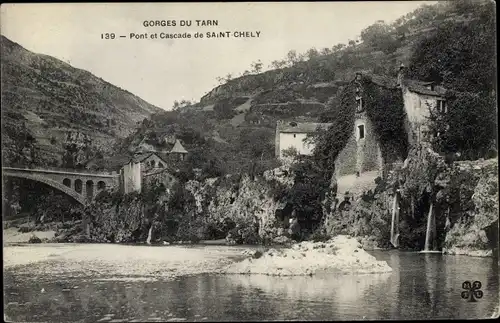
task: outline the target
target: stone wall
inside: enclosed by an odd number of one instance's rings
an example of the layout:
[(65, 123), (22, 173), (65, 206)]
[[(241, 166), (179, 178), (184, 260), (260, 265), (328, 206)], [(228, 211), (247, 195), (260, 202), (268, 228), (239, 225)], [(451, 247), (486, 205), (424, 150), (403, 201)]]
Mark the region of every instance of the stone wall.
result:
[(141, 192), (142, 184), (141, 163), (135, 163), (131, 162), (128, 164), (123, 166), (121, 173), (121, 178), (123, 185), (123, 189), (125, 194), (135, 191)]
[(429, 120), (430, 113), (429, 109), (434, 109), (436, 106), (438, 97), (428, 95), (418, 94), (404, 88), (403, 92), (404, 108), (407, 116), (408, 122), (406, 125), (406, 129), (408, 134), (410, 143), (415, 144), (425, 139), (424, 133), (428, 130), (427, 124)]
[[(367, 118), (365, 112), (357, 116), (355, 123), (354, 131), (343, 150), (339, 154), (335, 162), (335, 172), (337, 177), (356, 174), (357, 171), (361, 176), (364, 171), (365, 172), (373, 171), (382, 169), (382, 159), (379, 146), (370, 120)], [(359, 125), (364, 125), (364, 139), (359, 139), (357, 134)]]
[(167, 190), (171, 190), (177, 181), (177, 179), (171, 174), (165, 170), (157, 170), (157, 171), (147, 174), (146, 173), (143, 177), (143, 186), (146, 187), (150, 187), (154, 185), (160, 184), (160, 183), (164, 185)]

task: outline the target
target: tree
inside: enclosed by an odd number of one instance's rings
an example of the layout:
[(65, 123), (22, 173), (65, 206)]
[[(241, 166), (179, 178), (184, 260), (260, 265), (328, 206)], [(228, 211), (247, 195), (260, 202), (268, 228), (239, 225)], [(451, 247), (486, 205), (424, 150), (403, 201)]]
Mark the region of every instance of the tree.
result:
[(257, 73), (257, 74), (261, 72), (263, 67), (263, 63), (259, 60), (257, 62), (253, 62), (251, 66), (251, 69), (253, 73)]
[(382, 51), (387, 54), (389, 54), (393, 52), (397, 49), (399, 44), (392, 34), (394, 28), (383, 21), (379, 20), (374, 24), (362, 30), (361, 34), (361, 38), (364, 43), (378, 50)]
[(294, 159), (299, 156), (299, 154), (298, 150), (294, 147), (289, 147), (289, 148), (282, 150), (282, 153), (283, 157), (288, 158)]
[(306, 54), (309, 60), (312, 60), (318, 57), (319, 55), (319, 53), (317, 49), (316, 48), (312, 48), (308, 50)]
[(261, 159), (265, 157), (272, 157), (274, 151), (273, 146), (270, 141), (272, 137), (273, 133), (271, 129), (265, 128), (260, 128), (256, 129), (244, 129), (240, 134), (239, 145), (244, 152), (252, 159)]
[(497, 125), (496, 106), (494, 98), (471, 93), (459, 92), (449, 92), (446, 99), (447, 112), (445, 113), (430, 107), (430, 122), (431, 141), (435, 150), (443, 154), (459, 154), (461, 159), (475, 159), (492, 157), (496, 155), (496, 133)]
[(176, 100), (174, 101), (172, 111), (179, 111), (179, 110), (188, 106), (192, 105), (192, 102), (190, 100), (186, 100), (184, 99), (180, 101), (180, 102)]
[(307, 229), (311, 232), (320, 224), (323, 214), (323, 207), (322, 203), (329, 186), (330, 185), (329, 178), (325, 178), (321, 169), (316, 166), (312, 160), (305, 159), (292, 165), (291, 169), (295, 176), (294, 184), (287, 194), (287, 201), (297, 213), (301, 227)]
[(275, 60), (271, 62), (270, 67), (276, 69), (280, 69), (286, 66), (286, 61), (280, 60), (282, 61), (278, 60)]
[(477, 5), (469, 12), (473, 15), (474, 23), (465, 24), (461, 22), (442, 23), (434, 34), (424, 39), (416, 45), (410, 60), (410, 66), (408, 72), (410, 78), (440, 82), (447, 88), (459, 91), (481, 93), (488, 96), (495, 88), (495, 73), (496, 59), (494, 45), (496, 40), (495, 31), (494, 2), (484, 5)]
[(332, 47), (332, 52), (335, 53), (336, 53), (344, 49), (347, 46), (344, 44), (338, 44)]
[(219, 85), (224, 84), (225, 79), (222, 77), (217, 77), (216, 79), (219, 84)]
[(321, 55), (325, 55), (324, 56), (331, 54), (331, 52), (332, 52), (330, 48), (325, 47), (325, 49), (324, 47), (321, 51)]
[(287, 54), (287, 60), (290, 66), (291, 66), (295, 65), (298, 61), (298, 56), (296, 51), (294, 50), (290, 50)]

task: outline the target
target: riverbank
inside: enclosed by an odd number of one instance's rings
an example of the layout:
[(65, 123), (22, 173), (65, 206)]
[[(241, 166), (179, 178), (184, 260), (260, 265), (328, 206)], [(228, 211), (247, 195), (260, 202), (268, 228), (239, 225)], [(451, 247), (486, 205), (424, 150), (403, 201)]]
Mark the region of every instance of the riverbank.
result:
[(18, 274), (34, 270), (45, 275), (56, 275), (60, 277), (92, 277), (92, 279), (109, 280), (147, 280), (170, 279), (180, 276), (207, 273), (215, 273), (235, 260), (242, 259), (241, 252), (247, 248), (238, 246), (226, 247), (220, 246), (214, 247), (208, 246), (204, 247), (196, 246), (191, 247), (171, 246), (155, 246), (139, 245), (135, 246), (112, 244), (83, 244), (46, 243), (40, 244), (4, 247), (4, 269), (16, 268)]
[[(19, 232), (19, 227), (10, 227), (3, 230), (3, 242), (5, 246), (29, 243), (30, 238), (34, 236), (40, 239), (41, 243), (57, 244), (56, 237), (56, 230), (48, 230), (44, 231), (36, 230), (28, 232)], [(460, 249), (457, 248), (449, 250), (447, 249), (442, 251), (443, 254), (458, 255), (462, 255), (474, 257), (492, 257), (493, 255), (491, 250), (480, 250)], [(361, 244), (361, 250), (365, 252), (367, 251), (380, 250), (389, 250), (384, 248), (379, 248), (368, 239), (364, 238), (356, 240)], [(227, 242), (226, 239), (220, 239), (216, 240), (202, 240), (196, 243), (196, 245), (219, 246), (227, 246)], [(194, 243), (188, 241), (177, 241), (179, 242), (167, 243), (174, 245), (190, 245)], [(256, 245), (256, 248), (265, 248), (261, 245)], [(313, 242), (304, 242), (303, 246), (307, 243), (311, 244)], [(242, 250), (246, 247), (240, 246)], [(70, 243), (62, 243), (65, 244), (72, 244)], [(159, 245), (164, 245), (163, 243)]]
[[(199, 246), (151, 246), (145, 245), (132, 248), (126, 245), (108, 244), (58, 244), (50, 243), (4, 247), (4, 269), (15, 268), (21, 275), (23, 270), (27, 270), (25, 265), (35, 265), (43, 274), (89, 276), (105, 280), (136, 279), (145, 280), (170, 279), (180, 276), (207, 273), (232, 274), (257, 273), (286, 276), (301, 275), (313, 275), (320, 272), (333, 273), (383, 273), (392, 271), (385, 261), (378, 261), (362, 249), (356, 239), (344, 236), (339, 236), (325, 243), (316, 243), (306, 242), (295, 244), (290, 248), (264, 250), (262, 247), (249, 248), (244, 246)], [(262, 255), (259, 259), (247, 258), (251, 255)]]
[(3, 229), (3, 240), (4, 244), (28, 243), (31, 237), (35, 236), (41, 240), (41, 242), (48, 242), (52, 241), (55, 237), (55, 230), (39, 231), (37, 230), (29, 232), (19, 232), (19, 228), (15, 227), (11, 227), (9, 228)]

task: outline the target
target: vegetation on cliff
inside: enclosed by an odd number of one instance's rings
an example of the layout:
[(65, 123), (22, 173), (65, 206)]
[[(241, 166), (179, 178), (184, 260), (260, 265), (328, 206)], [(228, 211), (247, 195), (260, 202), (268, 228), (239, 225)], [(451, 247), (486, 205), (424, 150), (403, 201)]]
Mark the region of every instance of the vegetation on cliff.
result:
[[(63, 152), (61, 145), (65, 140), (68, 131), (84, 133), (88, 135), (95, 146), (108, 153), (116, 138), (128, 135), (137, 122), (161, 110), (126, 91), (106, 82), (86, 71), (75, 68), (64, 62), (49, 56), (33, 53), (1, 35), (2, 105), (2, 164), (20, 164), (23, 154), (22, 149), (26, 147), (26, 137), (32, 138), (32, 146), (37, 152), (37, 157), (30, 160), (32, 164), (40, 166), (58, 166)], [(26, 161), (21, 165), (28, 166), (30, 162)]]

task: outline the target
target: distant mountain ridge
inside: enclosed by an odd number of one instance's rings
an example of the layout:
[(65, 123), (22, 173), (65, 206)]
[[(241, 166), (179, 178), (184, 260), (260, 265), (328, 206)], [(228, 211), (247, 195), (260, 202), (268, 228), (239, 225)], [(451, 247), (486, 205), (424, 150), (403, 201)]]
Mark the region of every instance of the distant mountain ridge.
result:
[(117, 139), (125, 137), (133, 132), (139, 122), (153, 114), (164, 111), (129, 92), (109, 83), (87, 71), (76, 68), (51, 56), (33, 53), (2, 35), (1, 39), (2, 113), (2, 147), (4, 163), (20, 162), (27, 137), (34, 139), (32, 148), (37, 149), (37, 156), (31, 162), (35, 164), (48, 164), (56, 166), (64, 152), (63, 145), (69, 133), (80, 133), (89, 137), (93, 150), (112, 154), (111, 149)]

